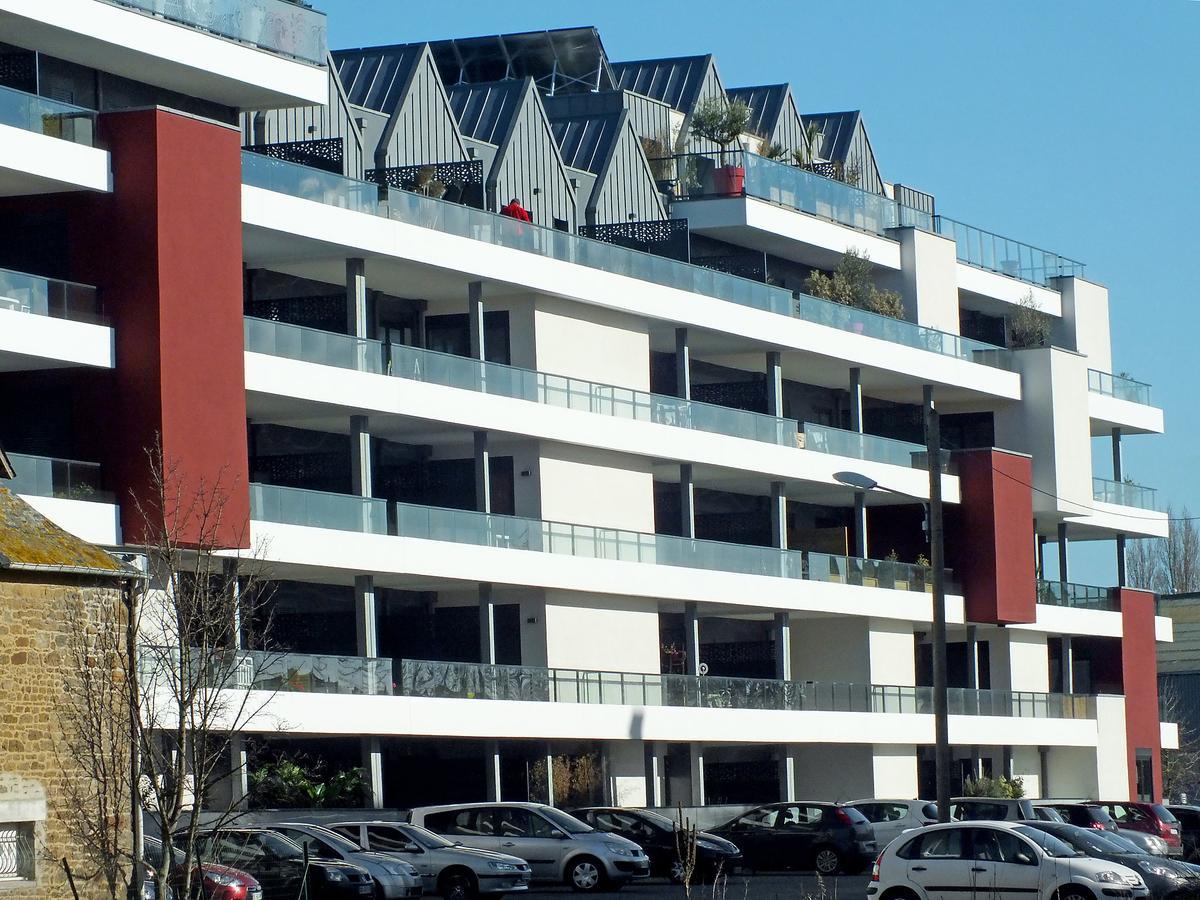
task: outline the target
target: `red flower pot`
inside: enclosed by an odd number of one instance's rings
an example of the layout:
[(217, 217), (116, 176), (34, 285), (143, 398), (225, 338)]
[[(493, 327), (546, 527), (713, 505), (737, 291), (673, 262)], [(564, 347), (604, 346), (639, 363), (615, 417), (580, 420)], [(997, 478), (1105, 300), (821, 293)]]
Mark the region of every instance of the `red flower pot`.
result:
[(713, 169), (713, 175), (714, 193), (720, 195), (739, 196), (743, 193), (745, 174), (745, 167), (734, 165), (727, 165)]

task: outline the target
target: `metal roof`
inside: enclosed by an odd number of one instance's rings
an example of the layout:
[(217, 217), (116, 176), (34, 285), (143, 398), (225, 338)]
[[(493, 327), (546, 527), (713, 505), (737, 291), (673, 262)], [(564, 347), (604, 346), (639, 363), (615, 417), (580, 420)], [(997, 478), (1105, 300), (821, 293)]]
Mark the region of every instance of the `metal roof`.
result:
[(451, 86), (447, 90), (452, 110), (464, 137), (497, 145), (504, 139), (512, 119), (520, 109), (526, 82), (513, 80), (480, 84), (467, 84)]
[(426, 45), (422, 43), (414, 43), (371, 48), (335, 51), (331, 54), (337, 67), (337, 72), (351, 104), (389, 114), (400, 100)]
[(820, 135), (819, 146), (813, 149), (817, 156), (831, 161), (846, 162), (856, 129), (861, 119), (860, 110), (839, 112), (802, 114), (802, 119), (806, 126), (811, 122), (816, 123), (816, 128)]
[(707, 73), (712, 64), (713, 56), (709, 55), (614, 63), (611, 66), (618, 88), (642, 94), (667, 103), (677, 110), (690, 113), (698, 99)]
[(751, 116), (747, 129), (764, 138), (769, 138), (782, 113), (789, 91), (789, 84), (783, 84), (734, 88), (726, 90), (727, 95), (731, 101), (741, 100), (751, 109)]
[(581, 96), (556, 98), (544, 98), (543, 103), (564, 162), (567, 166), (597, 174), (601, 172), (619, 136), (624, 110), (619, 92), (610, 92), (605, 95), (593, 95), (587, 98), (598, 102), (582, 104), (574, 101), (585, 99)]
[(599, 34), (595, 27), (588, 26), (443, 40), (429, 43), (445, 85), (476, 84), (531, 77), (541, 92), (548, 94), (612, 90), (613, 78)]
[(120, 578), (135, 577), (137, 573), (119, 562), (107, 552), (70, 534), (47, 519), (7, 488), (0, 488), (0, 569)]

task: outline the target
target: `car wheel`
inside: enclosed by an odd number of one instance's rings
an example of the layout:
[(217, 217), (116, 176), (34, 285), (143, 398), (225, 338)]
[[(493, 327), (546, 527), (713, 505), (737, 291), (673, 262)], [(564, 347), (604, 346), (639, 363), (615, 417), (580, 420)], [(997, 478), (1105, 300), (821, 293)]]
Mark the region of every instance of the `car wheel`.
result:
[(1055, 896), (1056, 900), (1095, 900), (1091, 892), (1081, 886), (1075, 885), (1068, 885), (1061, 888), (1057, 891)]
[(668, 876), (671, 882), (675, 884), (682, 884), (684, 879), (685, 869), (683, 862), (677, 859), (671, 862), (669, 869)]
[(477, 893), (474, 881), (471, 876), (461, 872), (453, 872), (443, 877), (439, 888), (444, 900), (474, 900)]
[(814, 868), (819, 875), (834, 875), (842, 868), (842, 860), (838, 851), (832, 847), (821, 847), (814, 853)]
[(593, 857), (583, 856), (572, 861), (568, 866), (566, 882), (574, 890), (580, 892), (595, 892), (603, 886), (604, 878), (604, 871), (600, 862)]

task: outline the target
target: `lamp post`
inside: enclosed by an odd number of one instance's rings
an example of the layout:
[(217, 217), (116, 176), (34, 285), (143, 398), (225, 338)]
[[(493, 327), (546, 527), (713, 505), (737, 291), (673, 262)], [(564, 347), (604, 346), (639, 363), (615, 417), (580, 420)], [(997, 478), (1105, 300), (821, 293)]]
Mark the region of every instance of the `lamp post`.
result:
[[(951, 776), (951, 760), (948, 730), (947, 658), (945, 595), (944, 531), (941, 487), (942, 457), (940, 446), (940, 424), (930, 388), (925, 387), (925, 417), (929, 476), (928, 533), (933, 585), (933, 695), (934, 699), (936, 798), (939, 822), (950, 822)], [(888, 488), (860, 472), (836, 472), (833, 477), (840, 483), (864, 492), (879, 490), (911, 497), (903, 492)]]

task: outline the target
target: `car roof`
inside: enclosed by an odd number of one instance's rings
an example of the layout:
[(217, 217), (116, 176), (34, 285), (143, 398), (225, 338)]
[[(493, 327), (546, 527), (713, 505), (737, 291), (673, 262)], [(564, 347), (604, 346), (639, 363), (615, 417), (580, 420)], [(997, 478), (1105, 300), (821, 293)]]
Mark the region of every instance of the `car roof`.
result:
[(865, 803), (886, 803), (909, 804), (919, 804), (923, 805), (932, 804), (936, 802), (918, 799), (888, 798), (866, 798), (855, 800), (847, 801), (841, 805), (852, 806)]
[[(358, 826), (362, 825), (369, 826), (388, 825), (392, 826), (409, 825), (412, 823), (402, 821), (392, 820), (348, 820), (325, 824), (321, 827), (331, 828), (335, 826)], [(320, 825), (320, 823), (307, 823), (310, 824), (316, 824)]]
[(410, 814), (472, 809), (487, 807), (521, 808), (535, 810), (552, 808), (545, 804), (530, 802), (504, 801), (478, 801), (480, 802), (414, 807)]

